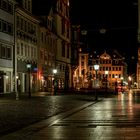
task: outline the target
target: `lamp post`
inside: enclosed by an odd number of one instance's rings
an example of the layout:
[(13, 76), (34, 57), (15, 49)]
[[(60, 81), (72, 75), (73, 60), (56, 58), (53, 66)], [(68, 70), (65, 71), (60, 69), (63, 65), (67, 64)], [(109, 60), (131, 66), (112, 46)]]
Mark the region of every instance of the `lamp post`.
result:
[(54, 83), (53, 81), (54, 91), (54, 95), (56, 92), (56, 85), (57, 87), (56, 82), (55, 76), (57, 72), (57, 69), (53, 69)]
[(25, 66), (27, 67), (29, 80), (28, 82), (29, 82), (28, 90), (29, 96), (30, 99), (31, 97), (31, 77), (30, 79), (31, 71), (31, 64), (29, 63)]
[(19, 90), (19, 87), (18, 89), (19, 83), (19, 78), (20, 77), (16, 76), (16, 83), (17, 87), (16, 85), (17, 89), (16, 94), (16, 100), (19, 100), (19, 92), (18, 94)]
[(116, 74), (115, 76), (115, 80), (116, 78), (115, 83), (115, 93), (118, 93), (117, 87), (118, 85), (118, 81), (117, 80), (118, 76)]
[(109, 71), (106, 70), (105, 73), (105, 88), (107, 92), (108, 84), (108, 75)]
[(130, 75), (128, 78), (128, 83), (129, 85), (128, 84), (129, 88), (130, 91), (132, 79)]
[(123, 93), (123, 79), (125, 78), (121, 77), (121, 90)]
[(94, 67), (95, 73), (96, 81), (95, 94), (95, 100), (98, 100), (98, 96), (96, 91), (97, 83), (97, 73), (99, 69), (99, 65), (97, 64), (95, 64)]

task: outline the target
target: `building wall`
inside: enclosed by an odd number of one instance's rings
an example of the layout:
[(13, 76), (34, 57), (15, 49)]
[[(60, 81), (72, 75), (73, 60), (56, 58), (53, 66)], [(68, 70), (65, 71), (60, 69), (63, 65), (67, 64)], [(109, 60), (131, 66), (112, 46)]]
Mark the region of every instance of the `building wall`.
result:
[[(31, 85), (31, 91), (33, 92), (37, 91), (38, 86), (37, 85), (37, 65), (38, 55), (37, 57), (38, 51), (38, 37), (39, 25), (39, 21), (35, 18), (30, 13), (23, 9), (19, 7), (16, 8), (15, 23), (16, 26), (15, 31), (15, 40), (16, 44), (15, 49), (15, 70), (16, 68), (15, 77), (15, 82), (16, 84), (19, 83), (16, 86), (16, 90), (18, 90), (20, 92), (28, 92), (29, 88), (29, 75), (26, 64), (27, 65), (29, 62), (31, 65), (31, 77), (30, 81)], [(21, 69), (21, 64), (23, 68), (24, 66), (24, 69)], [(19, 82), (16, 81), (18, 80)]]
[[(38, 62), (39, 81), (39, 87), (40, 91), (52, 91), (53, 82), (52, 79), (54, 78), (53, 73), (53, 69), (55, 69), (55, 60), (56, 50), (57, 44), (56, 44), (57, 39), (56, 35), (52, 32), (52, 26), (48, 27), (47, 28), (47, 24), (43, 25), (45, 26), (40, 26), (39, 43), (39, 48), (38, 53), (39, 57)], [(53, 25), (52, 20), (50, 20), (49, 22), (50, 24), (48, 25)], [(45, 17), (49, 20), (48, 16)], [(47, 21), (46, 23), (48, 23)]]
[[(55, 13), (56, 29), (56, 33), (58, 37), (57, 44), (56, 64), (56, 66), (59, 73), (57, 74), (59, 81), (63, 81), (61, 82), (65, 85), (63, 86), (67, 88), (71, 87), (72, 84), (71, 79), (71, 63), (70, 65), (71, 59), (71, 47), (70, 42), (71, 38), (70, 37), (70, 24), (69, 11), (69, 7), (68, 0), (58, 0), (57, 3), (57, 8), (56, 6), (57, 13)], [(68, 15), (67, 13), (68, 11)]]
[(6, 93), (8, 92), (12, 92), (14, 88), (13, 85), (13, 57), (14, 39), (14, 8), (15, 2), (12, 0), (8, 0), (4, 2), (6, 2), (5, 5), (2, 5), (3, 0), (1, 0), (0, 11), (0, 25), (1, 23), (0, 31), (0, 62), (0, 92)]
[[(97, 86), (101, 88), (106, 88), (104, 87), (113, 88), (115, 87), (115, 82), (121, 83), (123, 79), (124, 82), (127, 78), (128, 77), (124, 77), (127, 75), (124, 70), (126, 66), (126, 65), (123, 64), (123, 59), (119, 58), (113, 58), (106, 53), (106, 52), (101, 55), (97, 57), (89, 57), (89, 54), (84, 53), (80, 52), (82, 53), (79, 53), (79, 65), (74, 74), (74, 87), (77, 88), (93, 88)], [(97, 64), (99, 65), (99, 69), (96, 71), (95, 72), (94, 65)], [(92, 63), (90, 65), (89, 60), (90, 59), (91, 59)]]
[(137, 37), (138, 43), (138, 57), (137, 68), (137, 72), (136, 76), (137, 80), (137, 88), (140, 88), (140, 0), (138, 0), (138, 39)]

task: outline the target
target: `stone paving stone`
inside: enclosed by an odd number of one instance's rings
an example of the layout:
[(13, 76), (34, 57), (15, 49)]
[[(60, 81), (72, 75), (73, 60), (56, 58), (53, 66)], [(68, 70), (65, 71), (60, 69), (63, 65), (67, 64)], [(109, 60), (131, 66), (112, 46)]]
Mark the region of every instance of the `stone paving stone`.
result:
[(28, 127), (18, 132), (11, 134), (11, 139), (10, 138), (10, 134), (3, 139), (2, 140), (23, 140), (21, 139), (28, 140), (128, 140), (126, 139), (139, 140), (140, 138), (140, 113), (139, 111), (140, 99), (131, 100), (129, 101), (127, 97), (126, 98), (126, 100), (122, 100), (122, 99), (118, 101), (118, 98), (109, 99), (107, 98), (94, 104), (95, 103), (86, 103), (89, 105), (85, 106), (82, 106), (79, 110), (73, 109), (75, 111), (67, 111), (70, 113), (64, 115), (63, 113), (57, 117), (53, 117), (49, 120), (43, 121), (46, 125), (46, 127), (42, 127), (45, 126), (42, 122), (36, 124)]

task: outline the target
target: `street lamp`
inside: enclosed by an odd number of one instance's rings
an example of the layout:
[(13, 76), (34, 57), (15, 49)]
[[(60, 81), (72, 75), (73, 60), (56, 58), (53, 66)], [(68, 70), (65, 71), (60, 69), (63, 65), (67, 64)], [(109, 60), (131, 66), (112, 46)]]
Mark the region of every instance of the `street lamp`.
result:
[(53, 69), (53, 75), (54, 77), (53, 81), (54, 91), (54, 95), (56, 91), (56, 85), (57, 87), (56, 82), (55, 76), (57, 72), (57, 69)]
[(94, 67), (95, 73), (96, 81), (95, 94), (95, 100), (98, 100), (97, 91), (96, 93), (97, 81), (97, 73), (99, 69), (99, 65), (97, 64), (95, 64)]
[(130, 75), (128, 78), (129, 88), (130, 91), (132, 79)]
[(20, 77), (16, 76), (16, 83), (17, 87), (16, 96), (16, 100), (19, 100), (19, 93), (18, 95), (19, 90), (18, 85), (19, 87), (19, 78)]
[(123, 79), (125, 78), (121, 77), (121, 90), (123, 93)]
[(109, 71), (106, 70), (105, 73), (105, 88), (107, 92), (108, 84), (108, 75)]
[(117, 89), (118, 83), (117, 79), (118, 77), (119, 76), (115, 75), (115, 80), (116, 78), (115, 83), (115, 93), (119, 92), (118, 91)]
[(31, 97), (31, 83), (30, 79), (31, 81), (30, 75), (31, 77), (31, 64), (29, 62), (26, 66), (28, 71), (29, 80), (29, 84), (28, 88), (29, 98)]

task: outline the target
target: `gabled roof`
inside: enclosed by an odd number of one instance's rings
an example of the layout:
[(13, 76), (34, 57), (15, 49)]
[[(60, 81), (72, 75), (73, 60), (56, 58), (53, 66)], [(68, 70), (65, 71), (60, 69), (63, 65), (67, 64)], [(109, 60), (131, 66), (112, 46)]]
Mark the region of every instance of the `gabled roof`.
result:
[(93, 54), (93, 57), (96, 59), (123, 59), (123, 56), (116, 50), (110, 51), (106, 51), (106, 50), (103, 52), (98, 52), (94, 51), (97, 52)]
[(32, 10), (33, 8), (33, 14), (38, 15), (48, 15), (52, 7), (53, 8), (55, 9), (56, 7), (57, 0), (34, 0), (32, 1), (33, 5)]
[(100, 59), (111, 59), (110, 55), (106, 53), (106, 50), (100, 57)]

